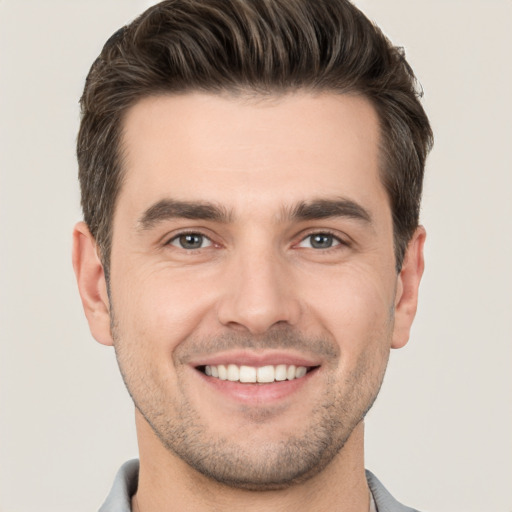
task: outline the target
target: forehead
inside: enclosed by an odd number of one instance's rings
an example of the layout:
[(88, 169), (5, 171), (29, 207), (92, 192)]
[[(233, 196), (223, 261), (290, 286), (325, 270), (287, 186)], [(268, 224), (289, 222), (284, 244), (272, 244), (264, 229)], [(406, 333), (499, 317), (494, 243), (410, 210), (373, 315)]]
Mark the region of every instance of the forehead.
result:
[(248, 205), (256, 205), (260, 208), (271, 208), (314, 198), (341, 196), (368, 203), (387, 199), (379, 177), (379, 126), (377, 114), (370, 102), (361, 96), (327, 93), (315, 95), (303, 92), (278, 96), (244, 97), (197, 93), (156, 96), (142, 99), (128, 111), (124, 121), (122, 142), (124, 178), (117, 205), (129, 204), (131, 209), (143, 211), (152, 202), (170, 196), (178, 200), (214, 201), (235, 210), (247, 209)]

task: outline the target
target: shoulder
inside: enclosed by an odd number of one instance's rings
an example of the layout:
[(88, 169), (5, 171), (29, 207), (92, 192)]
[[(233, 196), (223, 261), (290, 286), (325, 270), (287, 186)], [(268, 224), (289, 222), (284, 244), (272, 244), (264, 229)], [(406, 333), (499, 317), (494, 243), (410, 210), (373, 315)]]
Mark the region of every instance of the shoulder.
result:
[(396, 500), (387, 490), (384, 486), (374, 474), (367, 470), (366, 473), (367, 481), (371, 492), (375, 501), (378, 512), (418, 512), (417, 510), (403, 505)]
[(139, 462), (136, 458), (123, 464), (117, 473), (111, 490), (105, 501), (98, 512), (131, 512), (131, 497), (136, 491), (138, 482)]

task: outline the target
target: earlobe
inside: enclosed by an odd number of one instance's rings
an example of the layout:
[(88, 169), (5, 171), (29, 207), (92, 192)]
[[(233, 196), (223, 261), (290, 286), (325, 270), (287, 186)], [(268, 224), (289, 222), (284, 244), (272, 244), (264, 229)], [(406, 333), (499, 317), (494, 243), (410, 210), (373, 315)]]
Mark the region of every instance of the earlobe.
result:
[(426, 232), (423, 226), (419, 226), (416, 230), (408, 245), (401, 270), (398, 277), (396, 294), (395, 299), (395, 320), (392, 343), (392, 348), (401, 348), (409, 341), (410, 329), (416, 313), (418, 300), (418, 294), (419, 286), (424, 269), (424, 260), (423, 249), (426, 236)]
[(72, 261), (85, 314), (93, 337), (100, 343), (106, 345), (113, 345), (110, 326), (109, 302), (103, 266), (98, 255), (97, 245), (87, 226), (84, 222), (79, 222), (75, 227), (73, 233), (73, 248)]

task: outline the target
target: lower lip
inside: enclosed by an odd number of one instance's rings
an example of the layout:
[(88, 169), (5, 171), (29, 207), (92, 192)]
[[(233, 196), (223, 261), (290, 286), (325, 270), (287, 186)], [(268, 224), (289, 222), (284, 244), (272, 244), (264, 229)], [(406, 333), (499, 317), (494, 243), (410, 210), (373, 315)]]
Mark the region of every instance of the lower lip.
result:
[(278, 381), (271, 383), (243, 383), (230, 381), (208, 376), (200, 371), (194, 369), (207, 385), (212, 387), (216, 391), (231, 399), (250, 404), (267, 403), (280, 400), (290, 396), (306, 385), (318, 370), (318, 367), (307, 373), (304, 377), (288, 381)]

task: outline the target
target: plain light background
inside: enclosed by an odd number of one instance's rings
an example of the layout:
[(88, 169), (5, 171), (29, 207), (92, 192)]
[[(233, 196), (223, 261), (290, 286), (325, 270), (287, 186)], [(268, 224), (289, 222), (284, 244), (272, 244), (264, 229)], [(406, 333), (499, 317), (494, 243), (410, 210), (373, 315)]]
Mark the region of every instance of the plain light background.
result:
[[(428, 162), (422, 220), (428, 231), (426, 275), (422, 284), (419, 311), (409, 346), (393, 353), (382, 392), (367, 420), (366, 464), (401, 501), (428, 512), (512, 512), (512, 343), (512, 107), (511, 96), (512, 4), (511, 0), (358, 0), (358, 4), (396, 44), (404, 47), (425, 91), (425, 105), (435, 130), (436, 146)], [(0, 512), (84, 512), (98, 509), (121, 462), (137, 455), (132, 406), (118, 373), (113, 351), (96, 343), (90, 335), (81, 308), (70, 261), (71, 229), (80, 216), (74, 147), (78, 125), (78, 101), (86, 74), (107, 37), (153, 2), (138, 0), (0, 0)]]

